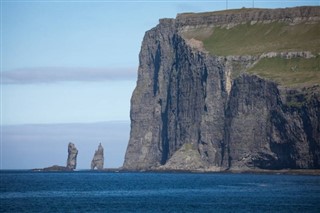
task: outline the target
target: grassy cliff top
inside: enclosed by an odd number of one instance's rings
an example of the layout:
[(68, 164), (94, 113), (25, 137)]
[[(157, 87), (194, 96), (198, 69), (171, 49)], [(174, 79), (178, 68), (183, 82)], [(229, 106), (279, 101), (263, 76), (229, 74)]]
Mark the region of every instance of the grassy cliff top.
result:
[(191, 13), (181, 13), (177, 15), (177, 19), (190, 19), (197, 18), (195, 19), (202, 18), (215, 16), (236, 15), (241, 15), (245, 14), (245, 16), (250, 16), (250, 14), (255, 16), (255, 18), (259, 17), (261, 14), (263, 19), (267, 19), (271, 17), (286, 17), (294, 15), (295, 17), (300, 16), (315, 16), (313, 15), (319, 16), (318, 9), (319, 11), (320, 7), (318, 6), (297, 6), (299, 7), (277, 8), (245, 8), (245, 7), (237, 9), (230, 9), (218, 11), (205, 12), (195, 13), (189, 12)]
[(270, 9), (244, 8), (240, 9), (219, 11), (202, 13), (192, 13), (178, 14), (176, 22), (184, 38), (191, 39), (195, 39), (203, 42), (204, 48), (212, 54), (221, 56), (234, 55), (259, 55), (263, 53), (272, 52), (310, 51), (316, 54), (320, 53), (320, 7), (315, 6), (311, 7), (301, 7)]
[[(303, 23), (292, 25), (280, 22), (273, 22), (268, 24), (262, 23), (248, 24), (241, 24), (229, 29), (225, 27), (216, 27), (209, 29), (198, 29), (191, 32), (185, 32), (186, 36), (190, 38), (192, 37), (203, 42), (204, 48), (212, 54), (225, 56), (230, 55), (259, 55), (268, 52), (279, 52), (302, 51), (310, 51), (314, 53), (320, 53), (320, 22), (312, 23)], [(206, 32), (202, 34), (201, 31)]]
[(186, 37), (190, 38), (192, 37), (203, 42), (203, 46), (210, 54), (222, 56), (235, 55), (259, 55), (270, 52), (284, 52), (309, 51), (318, 56), (310, 59), (300, 58), (285, 59), (280, 57), (272, 58), (266, 58), (262, 59), (253, 67), (246, 72), (258, 75), (261, 77), (272, 80), (284, 86), (295, 87), (308, 87), (316, 84), (320, 84), (320, 58), (318, 54), (320, 53), (320, 22), (309, 23), (305, 22), (293, 25), (291, 25), (281, 22), (272, 22), (270, 23), (241, 24), (229, 29), (225, 27), (218, 27), (207, 29), (195, 30), (184, 33)]
[[(179, 15), (180, 19), (187, 25), (189, 24), (194, 27), (185, 28), (181, 31), (182, 35), (185, 39), (195, 39), (203, 43), (203, 48), (211, 54), (216, 56), (243, 55), (259, 56), (265, 53), (274, 52), (302, 52), (309, 51), (317, 57), (311, 58), (296, 58), (286, 59), (278, 57), (272, 58), (264, 58), (259, 61), (246, 72), (258, 75), (264, 78), (272, 80), (282, 85), (292, 87), (298, 87), (311, 86), (320, 83), (320, 30), (319, 7), (296, 7), (298, 8), (278, 9), (273, 10), (263, 9), (244, 9), (192, 14), (183, 14)], [(235, 66), (232, 71), (236, 73), (240, 72)]]
[(246, 72), (257, 75), (264, 78), (272, 80), (276, 82), (281, 85), (298, 88), (299, 87), (307, 87), (315, 85), (320, 85), (320, 56), (316, 56), (318, 57), (308, 59), (304, 58), (298, 58), (286, 59), (278, 57), (272, 58), (266, 58), (262, 59), (254, 66)]
[(246, 12), (257, 12), (266, 9), (254, 8), (248, 8), (242, 7), (244, 8), (237, 9), (233, 9), (217, 11), (208, 12), (196, 13), (191, 13), (193, 12), (188, 13), (184, 13), (178, 14), (178, 17), (182, 18), (197, 17), (211, 16), (216, 15), (223, 15), (236, 14), (240, 14)]

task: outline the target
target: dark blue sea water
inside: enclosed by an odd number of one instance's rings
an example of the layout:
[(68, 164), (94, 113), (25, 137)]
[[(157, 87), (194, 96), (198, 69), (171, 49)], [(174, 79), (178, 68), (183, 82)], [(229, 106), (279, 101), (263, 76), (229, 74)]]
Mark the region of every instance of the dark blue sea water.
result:
[(0, 196), (1, 212), (134, 212), (254, 212), (320, 212), (320, 176), (290, 175), (231, 174), (200, 174), (178, 173), (113, 173), (91, 172), (56, 173), (13, 172), (7, 172), (1, 171), (1, 192)]

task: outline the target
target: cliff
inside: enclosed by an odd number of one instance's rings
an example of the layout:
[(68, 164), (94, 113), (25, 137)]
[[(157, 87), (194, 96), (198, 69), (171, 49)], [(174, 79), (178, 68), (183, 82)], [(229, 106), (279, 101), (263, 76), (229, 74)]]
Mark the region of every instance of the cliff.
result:
[[(320, 7), (300, 7), (283, 9), (245, 9), (195, 14), (179, 14), (176, 19), (161, 19), (159, 25), (145, 33), (140, 53), (137, 85), (132, 95), (130, 116), (131, 120), (131, 131), (123, 168), (129, 170), (185, 170), (218, 171), (228, 169), (238, 170), (255, 169), (278, 169), (289, 168), (293, 169), (320, 168), (320, 86), (319, 49), (320, 44), (319, 33)], [(282, 41), (277, 45), (273, 45), (277, 40)]]

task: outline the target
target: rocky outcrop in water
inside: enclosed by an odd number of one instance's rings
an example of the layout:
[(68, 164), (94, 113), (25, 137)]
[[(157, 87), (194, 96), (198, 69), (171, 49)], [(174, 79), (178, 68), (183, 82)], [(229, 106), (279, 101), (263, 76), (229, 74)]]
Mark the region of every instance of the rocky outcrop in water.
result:
[(91, 162), (91, 168), (92, 170), (96, 168), (96, 169), (101, 170), (103, 169), (104, 163), (104, 150), (101, 144), (101, 142), (98, 147), (98, 150), (96, 150), (93, 158)]
[(57, 172), (74, 171), (72, 170), (76, 169), (77, 161), (77, 157), (78, 151), (73, 143), (70, 142), (68, 145), (68, 153), (67, 166), (63, 166), (55, 165), (49, 167), (32, 169), (32, 171), (47, 171)]
[[(284, 87), (270, 81), (244, 71), (258, 60), (259, 56), (214, 56), (203, 50), (202, 45), (194, 45), (184, 38), (182, 33), (191, 28), (208, 25), (226, 25), (231, 26), (247, 21), (254, 22), (258, 21), (263, 22), (278, 20), (295, 23), (304, 20), (319, 21), (320, 13), (319, 7), (301, 7), (277, 10), (257, 10), (240, 12), (236, 14), (207, 14), (198, 15), (192, 14), (178, 15), (177, 19), (162, 19), (158, 26), (146, 32), (139, 57), (138, 82), (131, 99), (131, 131), (123, 168), (130, 170), (142, 170), (167, 169), (213, 171), (229, 169), (237, 170), (254, 169), (277, 169), (290, 168), (295, 169), (320, 168), (320, 98), (318, 86), (299, 89)], [(231, 73), (236, 71), (241, 74), (233, 77)]]
[(68, 145), (68, 153), (67, 166), (65, 166), (69, 169), (73, 169), (72, 170), (76, 169), (77, 163), (77, 157), (78, 151), (74, 144), (70, 142)]
[(69, 172), (74, 170), (67, 167), (63, 166), (54, 165), (49, 167), (38, 169), (40, 168), (34, 169), (31, 170), (37, 172), (43, 172), (41, 171), (48, 172)]

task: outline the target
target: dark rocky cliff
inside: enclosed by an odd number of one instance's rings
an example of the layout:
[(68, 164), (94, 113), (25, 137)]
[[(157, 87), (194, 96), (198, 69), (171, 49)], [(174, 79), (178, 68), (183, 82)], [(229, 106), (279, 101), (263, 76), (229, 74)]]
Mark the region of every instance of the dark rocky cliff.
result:
[[(262, 22), (275, 20), (295, 23), (301, 21), (318, 21), (320, 16), (319, 7), (301, 7), (278, 10), (246, 10), (224, 13), (184, 14), (178, 15), (177, 19), (162, 19), (158, 26), (146, 32), (142, 45), (139, 60), (138, 81), (131, 100), (131, 131), (123, 168), (130, 170), (144, 170), (163, 169), (217, 171), (227, 169), (271, 169), (294, 168), (320, 168), (320, 98), (318, 86), (299, 88), (284, 87), (274, 82), (246, 72), (248, 68), (258, 61), (262, 56), (216, 56), (208, 53), (199, 42), (193, 39), (187, 39), (183, 34), (191, 28), (219, 25), (233, 26), (247, 21)], [(283, 53), (285, 57), (291, 57), (292, 53)], [(232, 73), (241, 73), (236, 76)]]

